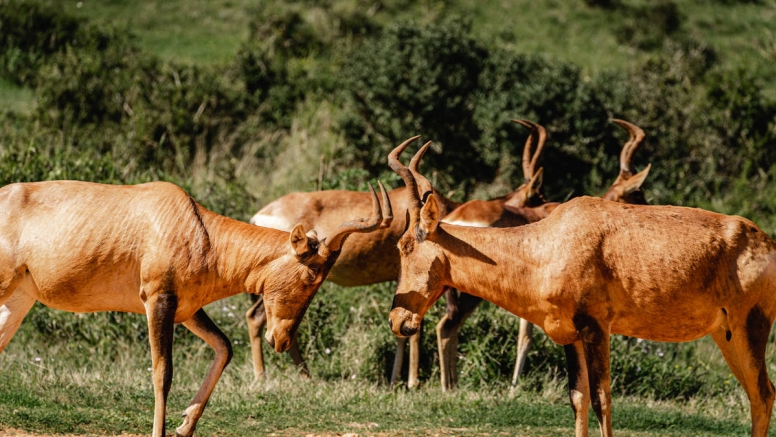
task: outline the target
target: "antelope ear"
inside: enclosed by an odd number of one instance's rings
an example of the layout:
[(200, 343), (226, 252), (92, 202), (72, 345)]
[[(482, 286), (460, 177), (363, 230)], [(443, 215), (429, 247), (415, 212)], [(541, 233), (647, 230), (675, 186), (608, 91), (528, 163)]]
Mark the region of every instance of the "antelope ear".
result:
[(435, 197), (431, 195), (421, 209), (418, 227), (419, 227), (418, 240), (423, 241), (425, 237), (433, 233), (436, 229), (441, 218), (439, 206)]
[(645, 169), (628, 179), (623, 183), (623, 191), (626, 195), (631, 193), (639, 189), (647, 177), (651, 167), (650, 163)]
[(543, 182), (543, 167), (537, 170), (528, 182), (527, 186), (529, 190), (529, 197), (535, 194), (538, 194), (540, 189)]
[(293, 251), (298, 256), (302, 256), (309, 252), (310, 248), (308, 242), (308, 237), (305, 233), (304, 228), (301, 224), (297, 224), (293, 229), (290, 234), (289, 241)]

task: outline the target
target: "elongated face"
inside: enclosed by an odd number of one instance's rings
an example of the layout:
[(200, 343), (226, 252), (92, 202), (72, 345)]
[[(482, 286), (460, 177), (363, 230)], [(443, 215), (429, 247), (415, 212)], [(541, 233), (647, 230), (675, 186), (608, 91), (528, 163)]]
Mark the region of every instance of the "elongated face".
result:
[(372, 214), (370, 218), (363, 218), (343, 223), (329, 238), (328, 242), (324, 239), (319, 241), (314, 231), (306, 234), (302, 225), (298, 225), (290, 232), (288, 253), (272, 262), (269, 269), (269, 274), (263, 278), (262, 285), (267, 316), (267, 328), (266, 339), (279, 353), (288, 349), (304, 314), (314, 296), (339, 256), (347, 235), (358, 232), (363, 233), (389, 228), (393, 219), (390, 198), (380, 182), (383, 201), (382, 207), (374, 189), (370, 186), (372, 198)]
[(291, 233), (290, 242), (291, 246), (289, 253), (273, 262), (270, 273), (263, 282), (264, 301), (267, 314), (267, 329), (265, 337), (277, 352), (283, 352), (287, 350), (306, 311), (316, 293), (322, 284), (341, 251), (330, 251), (312, 234), (305, 235), (300, 225)]
[(412, 221), (400, 239), (398, 245), (401, 258), (401, 272), (389, 318), (389, 324), (394, 334), (401, 337), (413, 336), (419, 330), (422, 319), (427, 311), (441, 296), (449, 283), (449, 265), (441, 247), (436, 240), (437, 234), (443, 232), (438, 227), (440, 213), (435, 199), (432, 195), (420, 211), (420, 219)]

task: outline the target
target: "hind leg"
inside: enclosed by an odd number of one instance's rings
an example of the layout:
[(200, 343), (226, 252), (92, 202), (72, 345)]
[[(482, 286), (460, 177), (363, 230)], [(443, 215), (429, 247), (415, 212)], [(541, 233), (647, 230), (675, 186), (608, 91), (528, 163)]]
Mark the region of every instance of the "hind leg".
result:
[(22, 321), (33, 305), (37, 300), (21, 290), (17, 290), (6, 301), (4, 305), (0, 306), (0, 352), (2, 352), (18, 329)]
[(728, 341), (724, 332), (720, 330), (712, 334), (714, 340), (722, 352), (725, 359), (732, 371), (743, 387), (749, 397), (752, 422), (751, 435), (754, 437), (767, 436), (774, 400), (776, 394), (773, 385), (769, 379), (765, 359), (765, 349), (772, 322), (759, 307), (754, 307), (748, 313), (745, 320), (737, 321), (730, 326), (731, 330), (730, 340)]

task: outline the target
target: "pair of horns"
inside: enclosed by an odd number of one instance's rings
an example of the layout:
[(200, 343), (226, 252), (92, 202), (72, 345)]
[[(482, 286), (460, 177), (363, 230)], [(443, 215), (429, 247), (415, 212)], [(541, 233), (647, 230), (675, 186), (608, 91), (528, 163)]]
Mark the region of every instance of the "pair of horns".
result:
[(368, 233), (376, 230), (390, 227), (393, 219), (393, 215), (392, 208), (389, 197), (382, 183), (378, 181), (382, 196), (382, 205), (373, 187), (369, 183), (369, 188), (372, 198), (372, 215), (368, 218), (362, 218), (343, 223), (334, 235), (330, 237), (328, 244), (325, 239), (321, 242), (331, 251), (336, 252), (340, 250), (344, 242), (346, 237), (352, 233)]
[(422, 206), (422, 201), (428, 194), (433, 192), (433, 188), (430, 182), (418, 170), (419, 163), (431, 143), (430, 141), (424, 144), (416, 153), (410, 162), (409, 168), (403, 165), (399, 160), (400, 154), (407, 148), (409, 144), (421, 137), (415, 136), (406, 140), (390, 152), (388, 156), (388, 162), (391, 169), (401, 177), (405, 184), (409, 192), (409, 198), (408, 209), (412, 212), (419, 211)]
[[(524, 146), (522, 164), (525, 182), (528, 182), (535, 174), (537, 163), (546, 142), (547, 134), (544, 127), (534, 122), (522, 119), (514, 119), (510, 121), (520, 124), (529, 129), (531, 132)], [(532, 156), (531, 150), (534, 142), (536, 143), (536, 148)]]
[(623, 147), (620, 156), (620, 174), (624, 177), (628, 177), (634, 174), (634, 172), (631, 166), (631, 160), (633, 154), (645, 137), (644, 131), (636, 125), (621, 119), (612, 119), (611, 121), (629, 132), (629, 140)]

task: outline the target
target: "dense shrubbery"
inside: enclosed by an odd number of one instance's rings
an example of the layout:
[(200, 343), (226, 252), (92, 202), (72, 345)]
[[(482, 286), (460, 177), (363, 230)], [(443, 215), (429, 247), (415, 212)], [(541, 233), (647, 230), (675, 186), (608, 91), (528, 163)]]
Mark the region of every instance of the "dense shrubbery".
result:
[[(232, 62), (214, 68), (164, 62), (140, 50), (127, 32), (83, 22), (42, 3), (0, 0), (0, 75), (35, 89), (37, 106), (29, 115), (0, 113), (0, 183), (70, 178), (118, 184), (168, 179), (191, 191), (200, 202), (217, 212), (245, 219), (259, 207), (255, 193), (269, 187), (249, 187), (250, 174), (273, 169), (278, 157), (296, 159), (293, 141), (300, 138), (316, 153), (326, 153), (334, 168), (322, 181), (323, 188), (365, 189), (365, 182), (379, 176), (396, 181), (385, 165), (385, 153), (410, 135), (420, 134), (437, 144), (422, 167), (440, 189), (456, 189), (459, 199), (475, 193), (501, 194), (522, 182), (520, 155), (526, 132), (508, 120), (523, 117), (544, 124), (550, 135), (544, 158), (546, 193), (554, 200), (603, 192), (616, 176), (618, 155), (625, 136), (608, 118), (626, 118), (643, 127), (649, 137), (635, 157), (636, 168), (654, 164), (645, 188), (651, 202), (693, 205), (751, 217), (772, 234), (776, 231), (776, 185), (773, 180), (776, 163), (776, 104), (766, 99), (750, 72), (720, 70), (713, 50), (682, 35), (680, 17), (673, 2), (663, 1), (632, 16), (659, 18), (659, 27), (643, 26), (639, 17), (623, 23), (623, 41), (646, 50), (659, 46), (662, 54), (629, 71), (609, 71), (588, 77), (577, 66), (540, 55), (517, 54), (472, 37), (466, 20), (449, 19), (420, 26), (414, 23), (387, 24), (374, 19), (361, 2), (349, 9), (318, 1), (253, 11), (250, 35)], [(303, 351), (310, 357), (314, 374), (329, 378), (359, 377), (383, 382), (391, 363), (395, 340), (384, 326), (392, 284), (352, 289), (327, 286), (313, 303), (300, 331)], [(614, 388), (623, 393), (645, 394), (658, 398), (690, 396), (696, 392), (712, 393), (692, 345), (660, 345), (619, 338), (612, 341)], [(462, 383), (474, 385), (507, 379), (512, 370), (517, 319), (485, 304), (462, 329)], [(80, 317), (36, 307), (27, 324), (50, 341), (72, 341), (106, 354), (120, 338), (144, 343), (145, 329), (142, 317), (110, 314)], [(547, 374), (564, 375), (563, 351), (539, 335), (529, 361), (528, 385), (541, 386)], [(325, 132), (302, 132), (299, 107), (314, 108), (325, 102), (332, 111), (326, 134), (336, 138), (339, 146), (328, 149), (308, 140)], [(234, 297), (218, 322), (233, 339), (245, 342), (241, 312), (248, 299)], [(426, 352), (436, 349), (433, 328), (439, 314), (432, 312), (424, 323)], [(436, 356), (430, 352), (423, 355), (422, 377), (435, 378)], [(587, 1), (614, 14), (625, 14), (621, 1)], [(378, 2), (385, 11), (401, 9), (406, 2)], [(316, 174), (295, 185), (311, 187)], [(99, 336), (88, 329), (99, 322)]]

